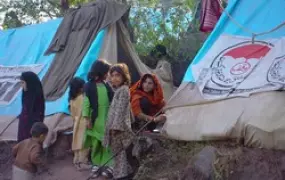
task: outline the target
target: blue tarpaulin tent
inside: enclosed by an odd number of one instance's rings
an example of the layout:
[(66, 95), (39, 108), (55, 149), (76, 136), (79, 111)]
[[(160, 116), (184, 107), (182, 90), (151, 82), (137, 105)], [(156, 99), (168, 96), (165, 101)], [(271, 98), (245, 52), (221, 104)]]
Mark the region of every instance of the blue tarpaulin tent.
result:
[[(48, 56), (44, 56), (45, 51), (49, 45), (62, 19), (56, 19), (45, 23), (23, 27), (18, 29), (12, 29), (5, 31), (0, 31), (0, 64), (4, 66), (26, 65), (35, 64), (40, 64), (44, 65), (44, 68), (39, 75), (41, 79), (44, 76), (53, 60), (54, 54)], [(75, 75), (84, 79), (91, 65), (99, 56), (100, 51), (103, 41), (105, 32), (103, 29), (97, 36), (90, 48), (88, 52), (85, 56)], [(65, 94), (60, 99), (46, 103), (46, 115), (49, 115), (57, 113), (68, 113), (67, 90)], [(21, 107), (21, 95), (19, 94), (15, 100), (11, 104), (7, 105), (0, 106), (0, 116), (16, 116), (20, 113)]]
[[(132, 77), (133, 82), (139, 79), (140, 75), (151, 71), (140, 61), (131, 43), (126, 23), (128, 12), (128, 7), (124, 5), (111, 1), (97, 1), (101, 5), (95, 6), (91, 3), (84, 5), (74, 11), (70, 11), (69, 17), (64, 19), (60, 18), (43, 23), (19, 28), (0, 31), (0, 140), (16, 140), (17, 134), (18, 122), (17, 117), (22, 109), (21, 100), (21, 91), (18, 78), (21, 72), (27, 69), (37, 71), (41, 80), (47, 77), (51, 77), (55, 81), (63, 83), (64, 87), (68, 83), (70, 75), (86, 79), (91, 66), (97, 59), (104, 59), (112, 63), (126, 63), (129, 67)], [(45, 113), (46, 117), (44, 121), (49, 127), (50, 131), (46, 141), (47, 146), (55, 141), (57, 132), (66, 130), (73, 127), (73, 119), (69, 116), (68, 103), (68, 87), (62, 95), (56, 98), (46, 102), (46, 109)], [(78, 53), (73, 56), (73, 61), (80, 64), (77, 66), (70, 65), (71, 68), (75, 68), (75, 72), (64, 67), (60, 67), (53, 62), (60, 62), (61, 65), (68, 65), (69, 53), (74, 52)], [(44, 55), (49, 47), (54, 47), (53, 44), (59, 45), (59, 51), (51, 49), (51, 55)], [(45, 75), (60, 68), (64, 68), (65, 76), (62, 77), (60, 73)], [(50, 82), (45, 84), (51, 92), (58, 87), (54, 86)], [(103, 18), (105, 23), (98, 24), (93, 17)], [(58, 40), (63, 37), (58, 34), (64, 35), (64, 49), (62, 49), (62, 41), (57, 44)], [(101, 8), (100, 12), (105, 8), (105, 13), (107, 17), (101, 14), (97, 16), (99, 12), (97, 8)], [(77, 15), (74, 21), (71, 19), (75, 17), (73, 13)], [(86, 21), (81, 21), (80, 18), (85, 18)], [(74, 26), (69, 26), (69, 22)], [(58, 56), (63, 54), (67, 56)], [(93, 26), (96, 22), (97, 26)], [(92, 26), (89, 21), (92, 21)], [(71, 48), (78, 48), (73, 50)], [(54, 70), (52, 68), (57, 66)], [(96, 13), (94, 12), (95, 7)]]

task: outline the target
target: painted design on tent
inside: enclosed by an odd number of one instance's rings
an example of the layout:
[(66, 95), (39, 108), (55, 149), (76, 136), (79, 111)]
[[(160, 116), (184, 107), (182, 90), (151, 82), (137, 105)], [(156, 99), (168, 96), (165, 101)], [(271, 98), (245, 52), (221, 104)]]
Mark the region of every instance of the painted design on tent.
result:
[(267, 79), (269, 82), (282, 84), (284, 87), (285, 83), (285, 55), (280, 57), (279, 57), (275, 59), (273, 63), (268, 72), (268, 76)]
[(0, 105), (8, 105), (16, 98), (18, 94), (21, 89), (20, 81), (19, 79), (21, 75), (22, 72), (28, 71), (32, 71), (37, 74), (41, 72), (44, 67), (44, 65), (40, 64), (30, 64), (32, 65), (18, 66), (0, 66)]
[(254, 44), (250, 41), (245, 41), (223, 49), (214, 59), (210, 67), (212, 71), (210, 81), (206, 83), (204, 88), (203, 93), (211, 95), (211, 94), (216, 95), (221, 95), (230, 93), (239, 93), (246, 92), (258, 89), (261, 87), (255, 88), (250, 88), (240, 89), (236, 87), (244, 81), (253, 71), (259, 63), (270, 51), (273, 47), (273, 45), (267, 42), (263, 41), (256, 41)]
[(260, 42), (253, 45), (251, 42), (243, 42), (245, 43), (240, 43), (224, 50), (215, 58), (211, 66), (214, 70), (212, 77), (212, 81), (217, 85), (223, 87), (231, 87), (237, 83), (242, 82), (246, 77), (246, 76), (250, 74), (254, 68), (263, 57), (270, 51), (271, 47), (268, 46), (267, 43)]

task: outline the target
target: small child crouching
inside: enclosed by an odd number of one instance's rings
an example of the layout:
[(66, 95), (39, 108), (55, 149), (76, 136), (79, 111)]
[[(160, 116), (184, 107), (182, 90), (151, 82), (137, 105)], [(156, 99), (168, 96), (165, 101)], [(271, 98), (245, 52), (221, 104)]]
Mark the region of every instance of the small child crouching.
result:
[(22, 141), (13, 147), (12, 153), (15, 158), (15, 163), (14, 161), (12, 176), (12, 180), (31, 180), (37, 171), (38, 166), (42, 166), (44, 163), (43, 156), (44, 158), (44, 152), (42, 146), (48, 132), (48, 128), (45, 124), (41, 122), (37, 122), (32, 126), (31, 133), (32, 137), (23, 141)]

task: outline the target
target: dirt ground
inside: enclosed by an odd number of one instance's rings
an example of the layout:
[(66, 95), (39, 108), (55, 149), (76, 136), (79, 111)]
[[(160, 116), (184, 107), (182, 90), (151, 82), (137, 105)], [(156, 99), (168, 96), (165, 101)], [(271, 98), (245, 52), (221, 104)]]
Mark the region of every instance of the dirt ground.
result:
[(199, 152), (206, 146), (212, 146), (216, 148), (218, 152), (217, 158), (213, 164), (213, 173), (214, 179), (219, 180), (281, 180), (285, 179), (285, 152), (272, 150), (262, 149), (246, 148), (234, 141), (199, 142), (181, 142), (165, 139), (160, 142), (161, 146), (154, 150), (142, 163), (136, 177), (137, 180), (180, 180), (183, 175), (183, 171), (193, 156)]
[(10, 180), (11, 178), (11, 169), (13, 161), (13, 159), (11, 157), (11, 146), (14, 144), (12, 143), (0, 142), (0, 180)]
[(249, 179), (254, 180), (281, 180), (285, 179), (285, 155), (284, 151), (274, 151), (262, 149), (256, 149), (242, 148), (240, 153), (229, 159), (224, 165), (224, 169), (220, 169), (221, 174), (231, 180)]
[(240, 146), (233, 142), (229, 141), (223, 142), (225, 141), (217, 142), (181, 142), (173, 140), (170, 140), (162, 138), (159, 143), (159, 146), (155, 147), (154, 151), (148, 155), (142, 163), (136, 176), (136, 180), (178, 180), (182, 178), (183, 172), (182, 172), (185, 168), (189, 162), (192, 157), (199, 152), (205, 147), (210, 145), (215, 147), (224, 151), (237, 149)]
[[(85, 171), (81, 172), (77, 171), (72, 164), (72, 154), (67, 152), (66, 151), (66, 155), (64, 158), (60, 159), (49, 159), (48, 166), (48, 171), (39, 173), (35, 178), (37, 180), (82, 180), (87, 179), (90, 173)], [(11, 175), (13, 159), (11, 156), (11, 147), (15, 144), (13, 143), (6, 143), (2, 142), (1, 144), (0, 142), (0, 180), (9, 180), (11, 179)]]
[[(155, 144), (151, 152), (143, 160), (135, 178), (137, 180), (178, 180), (182, 178), (183, 171), (192, 157), (206, 146), (213, 146), (218, 150), (219, 154), (215, 162), (213, 162), (214, 168), (214, 175), (215, 179), (220, 180), (226, 179), (233, 180), (280, 180), (285, 179), (285, 153), (281, 151), (276, 151), (261, 149), (246, 148), (232, 141), (210, 142), (181, 142), (160, 138), (155, 140)], [(49, 167), (49, 171), (38, 175), (36, 179), (39, 180), (63, 180), (67, 179), (72, 180), (82, 180), (87, 179), (89, 172), (78, 172), (72, 165), (72, 153), (66, 153), (66, 156), (62, 159), (50, 159), (48, 167)], [(13, 160), (11, 157), (11, 147), (14, 143), (0, 143), (0, 180), (11, 180), (11, 169)]]

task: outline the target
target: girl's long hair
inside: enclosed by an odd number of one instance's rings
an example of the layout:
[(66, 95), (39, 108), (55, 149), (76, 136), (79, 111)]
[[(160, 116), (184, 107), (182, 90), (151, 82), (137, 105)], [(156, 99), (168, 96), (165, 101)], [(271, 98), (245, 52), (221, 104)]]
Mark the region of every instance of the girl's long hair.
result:
[(87, 76), (88, 81), (85, 86), (84, 90), (85, 94), (89, 100), (92, 110), (91, 119), (93, 123), (94, 123), (98, 115), (98, 99), (97, 84), (95, 83), (102, 83), (106, 86), (108, 94), (109, 101), (111, 101), (113, 97), (113, 92), (111, 88), (104, 82), (105, 78), (109, 71), (111, 65), (106, 61), (102, 60), (98, 60), (94, 62), (88, 74), (88, 78)]
[(68, 101), (74, 100), (79, 94), (80, 96), (80, 92), (81, 94), (84, 87), (85, 81), (82, 79), (78, 77), (76, 77), (72, 79), (70, 83), (70, 87)]
[(99, 60), (95, 61), (92, 65), (87, 77), (88, 81), (103, 81), (105, 76), (107, 75), (109, 70), (111, 66), (107, 61), (103, 60)]
[[(23, 89), (22, 98), (22, 104), (23, 108), (25, 105), (28, 110), (28, 114), (29, 116), (33, 116), (35, 106), (43, 107), (43, 110), (41, 111), (44, 111), (45, 105), (45, 101), (44, 97), (43, 88), (40, 80), (38, 76), (33, 72), (29, 71), (27, 72), (23, 72), (21, 75), (20, 79), (25, 82), (27, 86), (27, 90), (25, 92)], [(32, 118), (34, 117), (30, 117), (28, 118)]]

